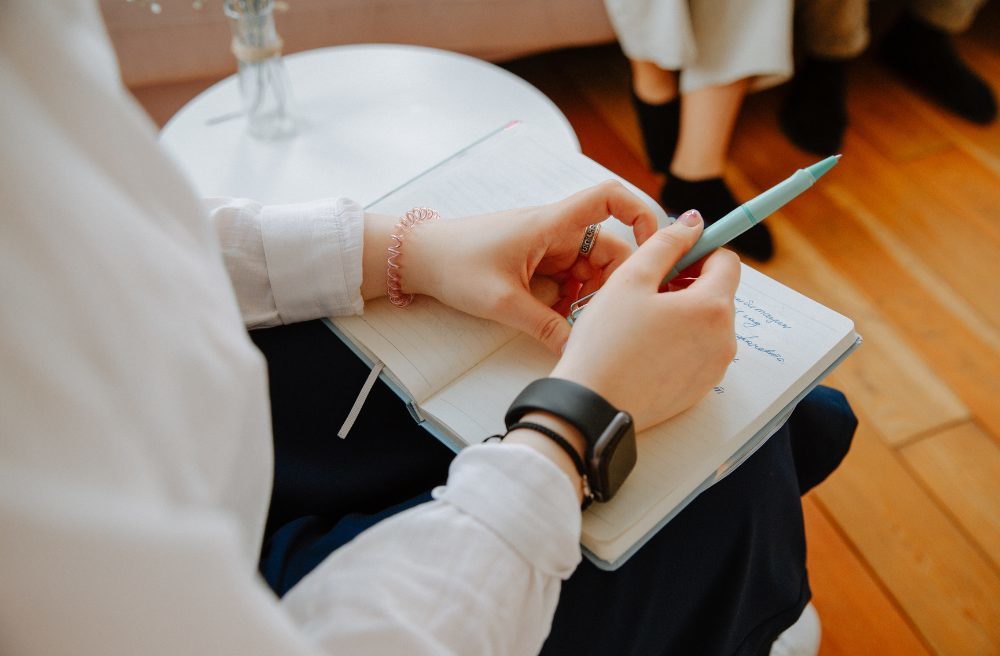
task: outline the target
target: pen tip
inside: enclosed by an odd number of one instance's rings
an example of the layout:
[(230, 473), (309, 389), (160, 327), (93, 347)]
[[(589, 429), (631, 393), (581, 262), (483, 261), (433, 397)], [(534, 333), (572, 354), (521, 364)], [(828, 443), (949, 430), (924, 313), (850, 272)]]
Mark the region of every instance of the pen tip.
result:
[(811, 176), (814, 182), (817, 180), (826, 173), (838, 163), (840, 159), (840, 154), (828, 157), (810, 166), (805, 169)]
[(838, 154), (834, 155), (835, 159), (839, 161), (842, 157), (842, 154)]

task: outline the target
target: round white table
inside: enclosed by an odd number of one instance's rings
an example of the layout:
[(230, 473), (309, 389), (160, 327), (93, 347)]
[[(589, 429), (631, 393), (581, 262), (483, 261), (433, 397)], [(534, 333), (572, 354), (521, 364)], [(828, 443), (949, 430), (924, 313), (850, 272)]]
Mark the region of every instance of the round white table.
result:
[(422, 47), (394, 45), (353, 45), (320, 49), (286, 56), (297, 126), (297, 135), (284, 140), (260, 141), (246, 134), (235, 75), (216, 84), (186, 104), (164, 127), (159, 138), (204, 197), (224, 196), (252, 198), (264, 203), (290, 203), (344, 195), (366, 205), (486, 134), (516, 119), (535, 125), (561, 147), (579, 150), (579, 143), (567, 119), (549, 99), (524, 80), (493, 64), (460, 54)]

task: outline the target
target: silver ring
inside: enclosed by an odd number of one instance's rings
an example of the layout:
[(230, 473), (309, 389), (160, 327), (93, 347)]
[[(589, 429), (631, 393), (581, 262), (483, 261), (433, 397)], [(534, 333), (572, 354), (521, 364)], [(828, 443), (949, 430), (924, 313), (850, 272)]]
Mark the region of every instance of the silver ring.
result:
[(587, 227), (579, 250), (579, 254), (586, 257), (592, 249), (597, 238), (601, 228), (601, 223), (592, 224)]

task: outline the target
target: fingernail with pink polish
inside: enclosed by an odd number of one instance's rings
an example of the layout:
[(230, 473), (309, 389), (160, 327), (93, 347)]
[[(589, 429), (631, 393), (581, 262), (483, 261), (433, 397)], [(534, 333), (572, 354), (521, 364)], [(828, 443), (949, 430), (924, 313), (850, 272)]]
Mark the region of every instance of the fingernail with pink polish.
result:
[(693, 209), (684, 213), (678, 217), (678, 221), (684, 225), (692, 227), (699, 225), (703, 219), (697, 210)]

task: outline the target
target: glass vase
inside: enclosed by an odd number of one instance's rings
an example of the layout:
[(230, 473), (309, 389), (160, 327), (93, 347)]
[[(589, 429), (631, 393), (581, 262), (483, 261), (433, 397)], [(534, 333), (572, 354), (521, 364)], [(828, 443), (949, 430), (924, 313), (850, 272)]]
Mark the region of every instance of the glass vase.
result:
[(232, 34), (232, 50), (238, 61), (238, 79), (248, 133), (259, 139), (279, 139), (289, 137), (295, 133), (295, 126), (291, 110), (290, 85), (281, 55), (282, 41), (276, 30), (273, 15), (275, 0), (225, 0), (224, 6)]

